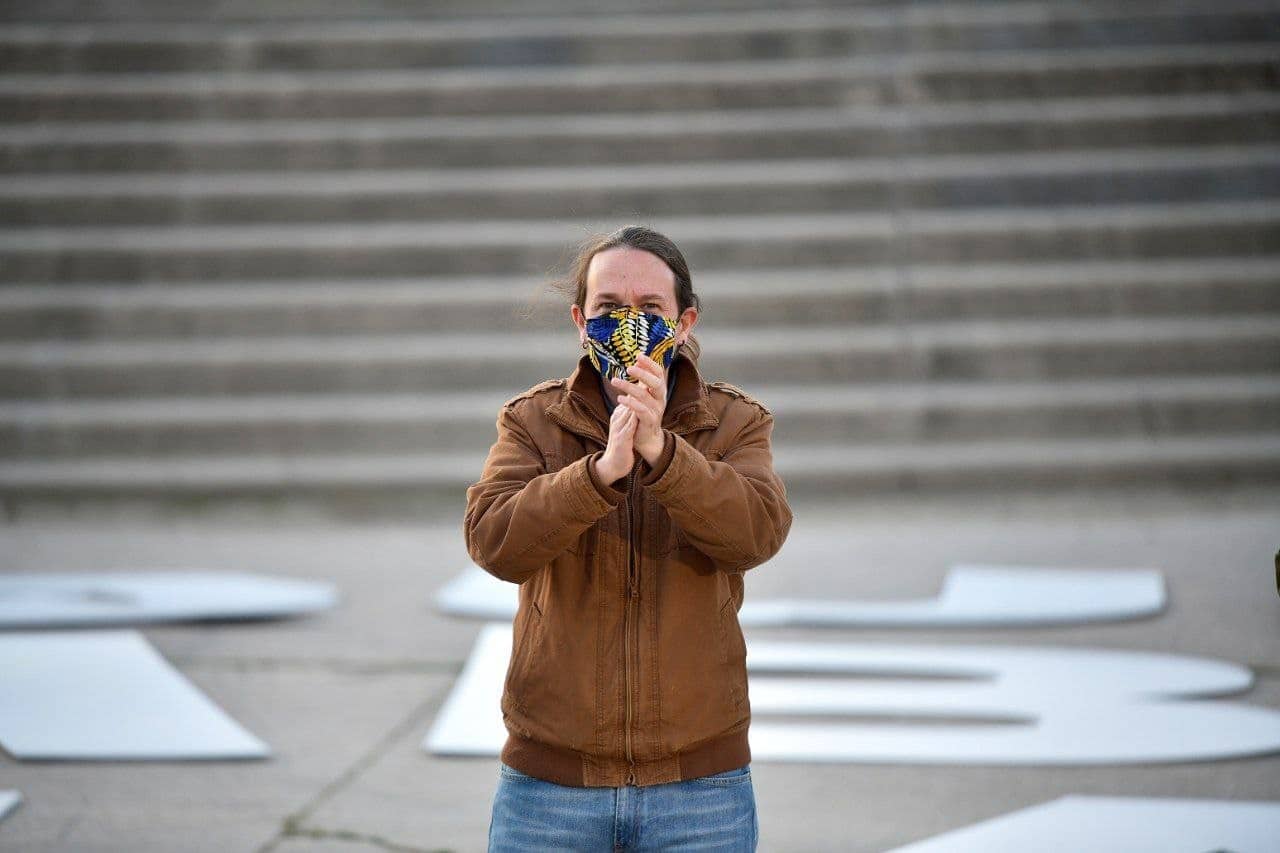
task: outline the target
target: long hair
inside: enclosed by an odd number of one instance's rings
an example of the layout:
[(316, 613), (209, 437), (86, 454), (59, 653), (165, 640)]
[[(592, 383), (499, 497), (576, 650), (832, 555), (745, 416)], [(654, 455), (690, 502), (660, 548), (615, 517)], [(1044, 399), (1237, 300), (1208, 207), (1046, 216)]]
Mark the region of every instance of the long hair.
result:
[(691, 306), (701, 311), (700, 301), (693, 289), (688, 263), (680, 249), (670, 238), (645, 226), (631, 225), (622, 227), (610, 233), (591, 235), (581, 242), (566, 274), (549, 282), (547, 286), (567, 297), (585, 313), (587, 274), (592, 258), (601, 251), (623, 246), (651, 253), (663, 261), (673, 272), (675, 279), (675, 293), (679, 315)]

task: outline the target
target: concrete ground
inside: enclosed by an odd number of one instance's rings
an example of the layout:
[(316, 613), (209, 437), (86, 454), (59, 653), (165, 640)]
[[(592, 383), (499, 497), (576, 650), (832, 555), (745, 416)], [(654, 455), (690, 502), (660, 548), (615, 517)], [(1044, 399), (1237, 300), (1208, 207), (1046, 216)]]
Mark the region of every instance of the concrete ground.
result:
[[(0, 849), (31, 851), (259, 851), (484, 850), (498, 758), (437, 758), (419, 748), (481, 625), (436, 614), (433, 593), (468, 563), (457, 518), (382, 526), (345, 526), (339, 522), (27, 524), (0, 529), (0, 570), (221, 568), (336, 581), (343, 601), (327, 613), (286, 621), (151, 626), (143, 633), (203, 691), (276, 751), (269, 760), (213, 762), (20, 762), (0, 753), (0, 788), (19, 788), (26, 800), (0, 824)], [(1119, 492), (1045, 497), (1006, 495), (797, 507), (791, 538), (778, 557), (747, 575), (748, 600), (777, 596), (914, 597), (934, 594), (949, 562), (980, 561), (1044, 566), (1151, 567), (1164, 571), (1170, 598), (1166, 613), (1133, 622), (1026, 630), (748, 630), (748, 637), (1089, 646), (1206, 655), (1253, 666), (1258, 683), (1234, 700), (1280, 708), (1280, 599), (1275, 588), (1273, 555), (1280, 544), (1280, 491), (1242, 490), (1230, 493)], [(1071, 793), (1280, 800), (1280, 754), (1243, 760), (1078, 767), (976, 767), (752, 763), (764, 851), (880, 851)]]

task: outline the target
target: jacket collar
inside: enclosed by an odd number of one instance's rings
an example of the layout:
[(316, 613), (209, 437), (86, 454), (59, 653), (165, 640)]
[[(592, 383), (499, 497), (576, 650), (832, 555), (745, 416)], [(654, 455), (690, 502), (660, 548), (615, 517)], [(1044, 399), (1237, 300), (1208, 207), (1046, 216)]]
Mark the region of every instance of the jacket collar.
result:
[[(599, 376), (585, 353), (579, 360), (576, 368), (566, 381), (566, 392), (559, 401), (551, 404), (545, 410), (546, 415), (564, 428), (581, 436), (592, 438), (602, 445), (607, 445), (609, 420)], [(685, 434), (698, 429), (713, 428), (719, 425), (719, 418), (711, 408), (709, 396), (696, 363), (701, 347), (691, 334), (677, 350), (673, 366), (676, 370), (675, 383), (664, 410), (662, 426), (677, 434)]]

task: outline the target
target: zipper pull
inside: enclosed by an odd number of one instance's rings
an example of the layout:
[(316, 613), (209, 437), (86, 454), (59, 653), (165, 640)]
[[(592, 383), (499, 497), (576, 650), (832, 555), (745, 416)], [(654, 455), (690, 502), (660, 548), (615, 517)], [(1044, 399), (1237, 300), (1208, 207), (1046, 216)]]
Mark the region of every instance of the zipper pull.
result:
[(629, 769), (629, 771), (626, 783), (628, 785), (633, 786), (636, 784), (635, 773), (635, 769), (633, 764)]

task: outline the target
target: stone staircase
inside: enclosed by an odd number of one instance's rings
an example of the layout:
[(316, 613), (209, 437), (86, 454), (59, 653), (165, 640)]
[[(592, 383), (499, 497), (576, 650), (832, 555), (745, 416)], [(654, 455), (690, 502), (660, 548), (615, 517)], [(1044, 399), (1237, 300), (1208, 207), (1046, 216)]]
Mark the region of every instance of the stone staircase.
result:
[(670, 234), (688, 254), (702, 305), (703, 372), (747, 387), (776, 411), (776, 460), (794, 502), (974, 494), (1280, 486), (1280, 1), (823, 3), (722, 0), (704, 5), (540, 0), (530, 3), (124, 0), (83, 3), (17, 0), (0, 9), (0, 496), (7, 518), (241, 513), (266, 519), (315, 510), (342, 518), (461, 518), (465, 487), (479, 475), (501, 401), (542, 378), (567, 375), (580, 353), (565, 305), (541, 288), (585, 234), (639, 221)]

